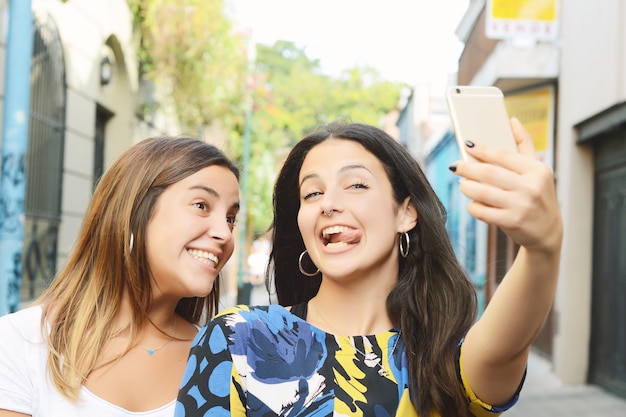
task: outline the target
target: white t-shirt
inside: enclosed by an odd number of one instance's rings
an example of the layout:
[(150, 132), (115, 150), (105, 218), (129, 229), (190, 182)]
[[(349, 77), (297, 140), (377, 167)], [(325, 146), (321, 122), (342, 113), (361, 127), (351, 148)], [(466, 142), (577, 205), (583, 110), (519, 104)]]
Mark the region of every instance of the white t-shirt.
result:
[(12, 314), (0, 317), (0, 408), (39, 417), (72, 417), (76, 416), (103, 417), (126, 417), (130, 416), (143, 417), (170, 417), (174, 416), (175, 399), (166, 405), (154, 410), (142, 412), (131, 412), (98, 397), (83, 387), (80, 394), (81, 400), (75, 403), (68, 400), (58, 392), (48, 376), (46, 368), (48, 349), (42, 339), (40, 328), (42, 310), (40, 305), (24, 309)]

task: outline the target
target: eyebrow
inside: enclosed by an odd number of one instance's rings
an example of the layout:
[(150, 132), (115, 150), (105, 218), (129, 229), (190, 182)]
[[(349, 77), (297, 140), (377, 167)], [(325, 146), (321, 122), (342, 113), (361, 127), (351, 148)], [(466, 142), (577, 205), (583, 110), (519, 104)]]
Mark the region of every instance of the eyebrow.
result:
[[(218, 198), (220, 197), (220, 194), (214, 189), (213, 188), (202, 185), (197, 185), (189, 187), (190, 190), (198, 189), (203, 190), (213, 197)], [(239, 202), (235, 202), (231, 207), (231, 208), (239, 210), (240, 208), (240, 204)]]
[(206, 191), (209, 194), (215, 197), (219, 197), (220, 196), (218, 192), (214, 189), (213, 188), (202, 185), (196, 185), (188, 187), (190, 190), (199, 189)]
[[(347, 165), (343, 167), (339, 170), (339, 174), (350, 170), (357, 169), (363, 169), (370, 173), (371, 174), (373, 174), (368, 168), (363, 165), (359, 164), (350, 164), (352, 165)], [(301, 186), (306, 180), (319, 177), (319, 175), (314, 173), (304, 176), (298, 185)]]

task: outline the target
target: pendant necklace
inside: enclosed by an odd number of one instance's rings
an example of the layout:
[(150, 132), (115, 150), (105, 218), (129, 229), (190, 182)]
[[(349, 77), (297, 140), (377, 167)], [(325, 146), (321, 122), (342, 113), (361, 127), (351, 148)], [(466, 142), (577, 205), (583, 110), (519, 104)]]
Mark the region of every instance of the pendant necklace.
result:
[[(353, 349), (363, 357), (363, 361), (368, 367), (372, 368), (378, 365), (378, 374), (382, 377), (386, 377), (389, 375), (389, 371), (382, 366), (382, 358), (372, 351), (366, 353), (357, 348), (352, 337), (352, 339), (348, 336), (344, 336)], [(314, 311), (329, 327), (339, 338), (340, 333), (322, 316), (313, 303), (309, 303)], [(391, 358), (396, 348), (401, 335), (401, 330), (400, 330), (389, 353), (388, 358)]]
[(151, 356), (155, 354), (157, 352), (161, 350), (169, 343), (173, 340), (175, 339), (177, 328), (177, 324), (176, 317), (174, 317), (174, 328), (172, 336), (166, 335), (170, 338), (164, 342), (160, 347), (156, 348), (141, 348), (144, 350)]

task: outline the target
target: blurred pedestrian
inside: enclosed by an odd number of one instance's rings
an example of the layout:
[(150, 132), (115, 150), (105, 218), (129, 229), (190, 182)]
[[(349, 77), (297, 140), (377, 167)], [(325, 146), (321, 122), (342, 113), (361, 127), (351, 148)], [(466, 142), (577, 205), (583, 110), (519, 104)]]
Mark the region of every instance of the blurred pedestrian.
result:
[(268, 265), (271, 248), (270, 242), (264, 235), (253, 241), (251, 252), (247, 258), (248, 270), (248, 278), (252, 286), (249, 305), (268, 305), (270, 302), (270, 298), (266, 283), (266, 270)]

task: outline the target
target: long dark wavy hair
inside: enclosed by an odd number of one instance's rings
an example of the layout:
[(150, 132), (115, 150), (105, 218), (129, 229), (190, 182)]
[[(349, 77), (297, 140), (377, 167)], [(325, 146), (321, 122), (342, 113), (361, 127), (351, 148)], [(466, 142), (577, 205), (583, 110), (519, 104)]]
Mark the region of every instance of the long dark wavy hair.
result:
[(270, 257), (270, 269), (274, 276), (276, 292), (279, 304), (286, 306), (307, 302), (317, 293), (321, 282), (321, 273), (314, 277), (306, 277), (299, 270), (298, 257), (306, 249), (296, 221), (300, 205), (298, 177), (301, 167), (308, 152), (318, 144), (330, 138), (354, 141), (376, 156), (383, 165), (393, 189), (393, 197), (399, 205), (409, 196), (419, 215), (418, 223), (410, 232), (410, 250), (407, 258), (399, 257), (398, 282), (388, 296), (386, 302), (388, 313), (393, 323), (401, 329), (406, 348), (409, 371), (411, 398), (420, 416), (428, 416), (434, 410), (438, 410), (442, 417), (469, 416), (468, 403), (460, 383), (455, 359), (460, 342), (476, 319), (476, 294), (472, 284), (457, 260), (445, 227), (446, 211), (417, 162), (404, 147), (379, 128), (361, 123), (335, 122), (320, 128), (299, 141), (289, 154), (280, 172), (274, 189), (273, 202), (274, 218), (272, 251)]

